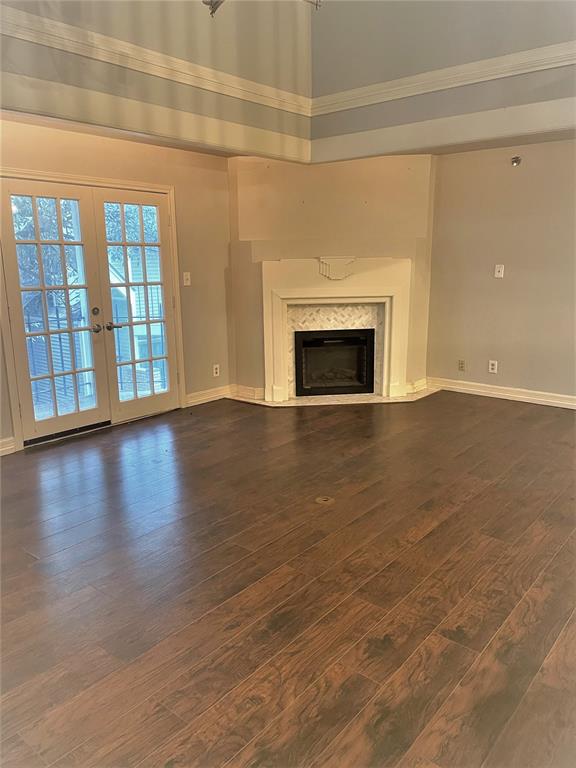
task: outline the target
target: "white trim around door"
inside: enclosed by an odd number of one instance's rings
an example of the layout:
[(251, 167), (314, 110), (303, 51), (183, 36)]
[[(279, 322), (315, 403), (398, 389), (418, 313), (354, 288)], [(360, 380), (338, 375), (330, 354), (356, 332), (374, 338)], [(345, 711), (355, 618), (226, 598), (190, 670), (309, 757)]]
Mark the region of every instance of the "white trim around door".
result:
[[(42, 182), (65, 185), (65, 189), (72, 189), (71, 185), (87, 187), (106, 187), (110, 190), (117, 190), (116, 197), (123, 190), (132, 190), (141, 194), (153, 192), (158, 200), (163, 200), (165, 208), (163, 243), (165, 258), (168, 263), (166, 278), (170, 280), (166, 287), (167, 293), (170, 297), (170, 313), (173, 319), (170, 345), (172, 360), (171, 364), (174, 395), (171, 399), (171, 407), (183, 407), (187, 404), (183, 373), (183, 349), (178, 272), (178, 260), (176, 248), (176, 236), (174, 224), (174, 191), (172, 187), (153, 184), (143, 184), (117, 179), (97, 179), (67, 174), (59, 175), (40, 173), (23, 169), (5, 169), (0, 170), (5, 196), (10, 180), (28, 180), (32, 185)], [(7, 388), (5, 382), (4, 391), (8, 391), (11, 407), (14, 435), (13, 444), (2, 446), (4, 453), (12, 449), (19, 450), (30, 436), (24, 433), (22, 421), (22, 403), (20, 391), (16, 377), (13, 318), (9, 316), (6, 280), (3, 278), (3, 288), (0, 295), (2, 314), (1, 330), (7, 366)], [(6, 276), (5, 254), (3, 251), (2, 266), (2, 277)], [(134, 414), (127, 415), (128, 419), (137, 418), (143, 414)], [(125, 420), (116, 415), (113, 421)]]

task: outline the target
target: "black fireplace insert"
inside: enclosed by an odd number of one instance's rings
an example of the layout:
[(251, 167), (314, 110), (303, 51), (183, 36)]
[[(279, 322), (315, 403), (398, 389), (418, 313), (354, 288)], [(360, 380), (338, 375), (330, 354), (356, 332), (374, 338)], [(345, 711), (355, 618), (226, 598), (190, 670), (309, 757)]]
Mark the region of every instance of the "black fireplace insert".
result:
[(373, 393), (374, 389), (374, 329), (357, 329), (353, 330), (295, 331), (295, 356), (296, 396), (339, 394)]

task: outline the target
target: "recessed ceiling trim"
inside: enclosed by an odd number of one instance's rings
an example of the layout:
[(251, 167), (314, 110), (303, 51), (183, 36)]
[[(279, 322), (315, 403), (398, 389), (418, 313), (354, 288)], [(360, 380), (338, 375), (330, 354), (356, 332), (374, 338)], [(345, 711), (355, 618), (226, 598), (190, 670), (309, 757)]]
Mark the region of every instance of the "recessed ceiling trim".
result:
[(316, 116), (373, 105), (385, 102), (442, 90), (465, 86), (497, 79), (576, 64), (576, 40), (551, 45), (441, 69), (428, 71), (412, 76), (374, 84), (314, 98), (312, 108), (312, 116)]
[(6, 110), (84, 123), (103, 128), (115, 128), (133, 133), (145, 132), (164, 141), (174, 140), (196, 146), (237, 154), (259, 154), (299, 162), (310, 162), (310, 140), (294, 136), (170, 108), (56, 82), (10, 73), (3, 73), (3, 97)]
[(311, 154), (311, 163), (320, 163), (391, 154), (436, 153), (443, 147), (451, 147), (454, 152), (458, 146), (505, 140), (513, 138), (520, 144), (529, 142), (530, 136), (573, 131), (576, 126), (576, 96), (562, 99), (533, 103), (457, 115), (313, 140)]
[(2, 34), (55, 49), (181, 83), (205, 90), (305, 116), (310, 116), (311, 102), (309, 97), (286, 91), (196, 64), (102, 34), (7, 6), (1, 6)]
[(278, 89), (217, 70), (199, 65), (102, 34), (6, 6), (1, 6), (2, 34), (23, 40), (198, 88), (280, 110), (310, 117), (328, 114), (497, 79), (576, 64), (576, 40), (565, 42), (431, 71), (313, 98)]

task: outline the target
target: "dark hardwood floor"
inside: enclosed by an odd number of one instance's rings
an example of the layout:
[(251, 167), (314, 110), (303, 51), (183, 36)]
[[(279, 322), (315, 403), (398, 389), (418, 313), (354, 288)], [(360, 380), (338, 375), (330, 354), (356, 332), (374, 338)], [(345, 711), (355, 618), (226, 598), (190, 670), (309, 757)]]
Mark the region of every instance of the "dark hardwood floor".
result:
[(576, 694), (574, 413), (566, 410), (441, 392), (415, 403), (274, 409), (230, 401), (215, 402), (5, 457), (2, 462), (3, 768), (179, 768), (185, 767), (353, 768), (392, 766), (407, 768), (568, 768), (576, 756)]

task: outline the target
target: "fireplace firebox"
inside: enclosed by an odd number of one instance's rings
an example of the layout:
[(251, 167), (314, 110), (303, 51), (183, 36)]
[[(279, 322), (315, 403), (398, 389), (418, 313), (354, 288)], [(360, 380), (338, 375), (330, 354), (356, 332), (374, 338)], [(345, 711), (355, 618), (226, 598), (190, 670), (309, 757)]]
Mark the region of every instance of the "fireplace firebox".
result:
[(374, 329), (295, 331), (295, 356), (296, 396), (370, 393), (374, 392)]

